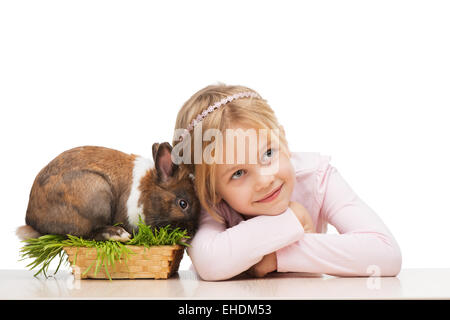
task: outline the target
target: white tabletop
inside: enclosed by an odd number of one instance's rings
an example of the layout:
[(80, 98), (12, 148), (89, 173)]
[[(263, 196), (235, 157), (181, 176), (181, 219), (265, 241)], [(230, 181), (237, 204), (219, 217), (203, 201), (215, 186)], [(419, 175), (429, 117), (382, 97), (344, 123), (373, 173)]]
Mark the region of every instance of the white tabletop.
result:
[(240, 276), (226, 281), (210, 282), (200, 280), (196, 273), (190, 270), (181, 270), (169, 279), (161, 280), (142, 279), (138, 280), (76, 280), (68, 270), (61, 270), (54, 276), (48, 278), (40, 277), (33, 277), (33, 272), (25, 270), (0, 270), (0, 299), (168, 299), (301, 299), (450, 299), (450, 269), (405, 269), (396, 277), (337, 277), (326, 275), (298, 273), (274, 273), (262, 279), (253, 279), (246, 276)]

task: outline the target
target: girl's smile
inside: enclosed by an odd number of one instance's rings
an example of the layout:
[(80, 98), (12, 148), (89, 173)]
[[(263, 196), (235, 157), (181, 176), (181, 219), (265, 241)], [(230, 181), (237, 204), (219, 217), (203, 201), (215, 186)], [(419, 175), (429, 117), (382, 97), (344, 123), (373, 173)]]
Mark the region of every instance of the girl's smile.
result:
[(283, 186), (283, 184), (281, 184), (281, 185), (267, 195), (262, 198), (262, 199), (255, 201), (260, 203), (263, 202), (270, 202), (278, 197), (278, 196), (281, 192), (281, 190)]

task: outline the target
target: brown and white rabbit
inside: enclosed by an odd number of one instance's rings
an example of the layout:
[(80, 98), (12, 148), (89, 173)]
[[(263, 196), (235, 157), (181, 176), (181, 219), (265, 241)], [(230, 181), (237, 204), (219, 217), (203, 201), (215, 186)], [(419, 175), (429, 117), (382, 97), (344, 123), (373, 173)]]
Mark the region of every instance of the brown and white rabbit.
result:
[[(153, 160), (107, 148), (92, 146), (79, 147), (65, 151), (58, 156), (39, 172), (31, 189), (26, 216), (26, 225), (16, 229), (20, 239), (33, 238), (46, 234), (73, 235), (90, 239), (127, 241), (139, 222), (139, 216), (148, 225), (155, 227), (162, 227), (169, 224), (173, 227), (187, 229), (189, 235), (193, 236), (197, 228), (197, 221), (200, 210), (200, 204), (195, 194), (194, 185), (188, 171), (174, 164), (171, 159), (171, 145), (167, 142), (160, 144), (156, 143), (152, 145)], [(121, 226), (113, 226), (120, 222)]]

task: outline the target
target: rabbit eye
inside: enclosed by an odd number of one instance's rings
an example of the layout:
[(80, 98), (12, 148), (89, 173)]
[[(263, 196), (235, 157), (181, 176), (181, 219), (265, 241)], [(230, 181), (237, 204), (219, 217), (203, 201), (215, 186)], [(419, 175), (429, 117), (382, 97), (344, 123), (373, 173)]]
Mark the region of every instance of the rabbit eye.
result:
[(181, 209), (185, 210), (188, 206), (188, 202), (183, 199), (179, 199), (181, 200), (178, 200), (178, 205), (179, 205)]

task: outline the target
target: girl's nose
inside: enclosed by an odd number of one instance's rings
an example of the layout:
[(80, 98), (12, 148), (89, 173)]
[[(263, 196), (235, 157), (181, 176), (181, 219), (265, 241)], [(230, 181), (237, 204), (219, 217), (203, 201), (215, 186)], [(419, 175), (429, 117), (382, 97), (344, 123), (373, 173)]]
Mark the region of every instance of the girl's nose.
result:
[(255, 190), (256, 192), (267, 191), (270, 189), (273, 184), (273, 183), (275, 180), (275, 176), (272, 174), (258, 174), (258, 176), (255, 183)]

